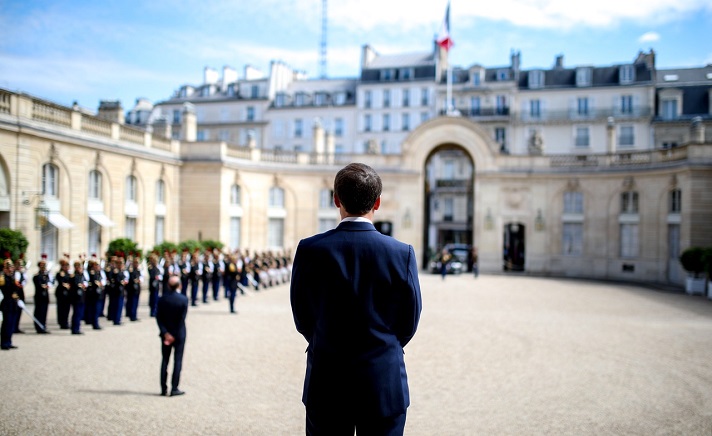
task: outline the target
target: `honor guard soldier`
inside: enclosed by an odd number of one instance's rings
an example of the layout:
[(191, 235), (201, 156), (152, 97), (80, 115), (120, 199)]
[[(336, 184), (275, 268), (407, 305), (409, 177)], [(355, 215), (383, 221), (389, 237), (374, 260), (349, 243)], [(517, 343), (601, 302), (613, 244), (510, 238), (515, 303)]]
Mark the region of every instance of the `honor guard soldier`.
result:
[(229, 255), (226, 263), (225, 280), (225, 284), (230, 306), (230, 313), (237, 313), (234, 307), (234, 303), (237, 291), (237, 287), (239, 276), (238, 266), (235, 261), (234, 256)]
[(108, 318), (112, 321), (114, 325), (121, 325), (121, 320), (124, 303), (125, 288), (128, 283), (129, 279), (128, 273), (124, 270), (124, 257), (118, 256), (113, 264), (109, 280), (112, 282), (112, 294), (109, 295), (110, 300)]
[(0, 275), (0, 289), (4, 298), (0, 302), (0, 310), (3, 315), (2, 324), (0, 328), (0, 347), (4, 350), (8, 350), (18, 348), (12, 344), (12, 336), (15, 330), (16, 322), (16, 315), (19, 308), (18, 302), (20, 298), (20, 284), (15, 280), (14, 273), (14, 265), (11, 259), (6, 259), (3, 264), (3, 271)]
[(38, 262), (39, 271), (33, 278), (34, 288), (35, 286), (34, 303), (34, 316), (44, 327), (44, 329), (35, 322), (35, 329), (38, 334), (45, 334), (49, 333), (46, 322), (49, 303), (49, 287), (53, 280), (46, 268), (46, 255), (43, 254), (40, 262)]
[(88, 284), (85, 299), (85, 319), (86, 323), (92, 325), (93, 329), (100, 331), (101, 327), (99, 324), (99, 315), (101, 311), (101, 299), (105, 283), (102, 273), (101, 265), (94, 260), (90, 260), (88, 263)]
[(212, 284), (213, 296), (214, 302), (218, 300), (220, 285), (224, 272), (224, 262), (220, 258), (220, 253), (217, 248), (213, 250), (212, 265), (213, 272), (212, 279)]
[(85, 297), (88, 281), (89, 279), (84, 270), (83, 263), (84, 262), (78, 261), (74, 263), (74, 272), (71, 277), (72, 277), (69, 295), (69, 300), (72, 308), (71, 329), (71, 333), (77, 335), (83, 334), (80, 330), (81, 325), (84, 315)]
[(202, 303), (208, 303), (208, 297), (210, 286), (212, 282), (212, 276), (214, 273), (213, 264), (211, 260), (212, 254), (207, 254), (212, 252), (206, 251), (202, 261), (203, 271), (201, 275), (202, 283)]
[(149, 308), (151, 317), (155, 317), (158, 299), (159, 297), (159, 290), (162, 285), (164, 269), (158, 264), (158, 259), (156, 254), (152, 254), (149, 258), (148, 277), (149, 275)]
[(189, 286), (191, 290), (191, 306), (197, 306), (198, 293), (199, 285), (200, 278), (202, 274), (202, 264), (199, 259), (197, 249), (196, 252), (191, 256), (189, 266), (188, 278), (189, 282)]
[(69, 329), (69, 314), (70, 308), (69, 293), (71, 286), (71, 275), (69, 271), (69, 262), (65, 259), (60, 259), (59, 263), (60, 267), (60, 270), (56, 276), (56, 288), (55, 293), (57, 309), (57, 319), (60, 329)]
[(143, 274), (140, 268), (139, 259), (137, 255), (133, 259), (128, 269), (128, 282), (126, 286), (126, 316), (132, 321), (138, 321), (137, 315), (141, 286), (143, 282)]
[(189, 283), (190, 263), (190, 255), (187, 249), (185, 249), (180, 259), (179, 264), (180, 275), (181, 283), (181, 293), (187, 296), (188, 292)]
[[(23, 257), (24, 255), (20, 253), (20, 257), (15, 262), (15, 268), (14, 273), (15, 281), (20, 285), (19, 294), (19, 300), (25, 303), (25, 296), (24, 289), (27, 283), (25, 265)], [(19, 328), (22, 310), (18, 305), (17, 312), (15, 322), (15, 328), (14, 333), (24, 334), (25, 332)]]

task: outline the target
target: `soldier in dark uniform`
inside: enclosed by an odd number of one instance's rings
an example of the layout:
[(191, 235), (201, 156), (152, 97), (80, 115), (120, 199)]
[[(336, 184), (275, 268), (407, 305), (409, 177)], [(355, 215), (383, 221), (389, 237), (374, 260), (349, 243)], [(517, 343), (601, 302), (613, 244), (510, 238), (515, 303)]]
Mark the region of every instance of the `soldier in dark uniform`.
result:
[(187, 250), (184, 250), (179, 262), (178, 266), (179, 266), (181, 282), (181, 290), (180, 292), (184, 295), (188, 295), (189, 280), (190, 268), (190, 256)]
[(230, 313), (237, 313), (234, 307), (234, 303), (237, 291), (237, 285), (239, 278), (239, 273), (237, 265), (233, 256), (229, 255), (226, 262), (225, 275), (225, 284), (227, 292), (230, 306)]
[(57, 309), (57, 321), (61, 329), (69, 329), (69, 312), (70, 308), (69, 293), (71, 286), (71, 275), (69, 271), (69, 265), (68, 261), (61, 258), (59, 262), (60, 270), (56, 276), (56, 288), (55, 293)]
[(202, 274), (202, 265), (199, 260), (197, 252), (191, 256), (189, 264), (189, 270), (188, 274), (189, 286), (191, 290), (191, 306), (197, 306), (198, 293), (199, 285), (199, 281)]
[(218, 299), (219, 291), (220, 287), (221, 279), (224, 273), (224, 262), (220, 260), (219, 251), (216, 249), (213, 250), (212, 267), (213, 271), (212, 280), (213, 298), (216, 302)]
[[(20, 285), (19, 296), (19, 300), (25, 302), (25, 296), (24, 289), (27, 283), (26, 272), (22, 253), (19, 258), (15, 261), (15, 268), (14, 273), (15, 281)], [(18, 305), (16, 316), (14, 333), (24, 334), (25, 332), (19, 328), (22, 310)]]
[(140, 268), (138, 256), (133, 258), (131, 265), (128, 269), (128, 282), (126, 286), (126, 316), (132, 321), (137, 321), (137, 311), (139, 303), (140, 292), (143, 281), (143, 274)]
[(88, 264), (88, 282), (85, 300), (85, 321), (89, 324), (96, 330), (100, 330), (102, 328), (99, 324), (99, 316), (101, 309), (101, 299), (105, 282), (102, 276), (101, 265), (94, 260), (90, 260)]
[(71, 276), (71, 284), (69, 294), (69, 301), (72, 308), (71, 329), (71, 333), (76, 335), (83, 334), (80, 330), (82, 320), (84, 315), (85, 297), (88, 281), (88, 277), (85, 273), (82, 262), (78, 261), (74, 263), (74, 272)]
[(125, 288), (129, 280), (128, 272), (124, 268), (124, 261), (123, 257), (118, 257), (114, 263), (111, 273), (111, 278), (113, 285), (113, 296), (114, 304), (112, 308), (110, 303), (111, 319), (114, 325), (121, 325), (121, 320), (124, 303), (125, 292)]
[(149, 275), (149, 302), (150, 316), (155, 318), (156, 309), (159, 296), (159, 290), (162, 285), (164, 270), (158, 264), (158, 260), (156, 255), (152, 254), (149, 258), (148, 277)]
[(0, 347), (4, 350), (9, 350), (17, 347), (12, 344), (12, 336), (14, 332), (16, 324), (15, 318), (19, 306), (18, 306), (20, 287), (14, 276), (14, 266), (11, 259), (5, 259), (3, 266), (3, 271), (0, 275), (0, 289), (3, 295), (3, 299), (0, 303), (0, 310), (3, 315), (2, 324), (0, 330)]
[(209, 289), (212, 282), (212, 275), (214, 274), (213, 265), (211, 258), (212, 255), (208, 255), (207, 251), (202, 261), (203, 271), (201, 275), (202, 283), (202, 303), (208, 303), (208, 299)]
[(53, 281), (46, 269), (46, 255), (42, 255), (42, 260), (38, 262), (39, 272), (33, 277), (33, 281), (35, 289), (34, 302), (35, 306), (34, 311), (34, 316), (44, 327), (44, 329), (35, 323), (35, 329), (38, 334), (45, 334), (50, 333), (47, 329), (46, 321), (49, 303), (49, 286)]

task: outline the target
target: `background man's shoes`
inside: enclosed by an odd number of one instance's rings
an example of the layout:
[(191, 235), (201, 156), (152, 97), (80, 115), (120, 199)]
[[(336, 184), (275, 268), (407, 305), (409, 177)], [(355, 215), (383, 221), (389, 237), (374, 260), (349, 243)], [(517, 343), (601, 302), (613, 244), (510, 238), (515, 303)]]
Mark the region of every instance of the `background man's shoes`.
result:
[(186, 394), (184, 393), (186, 392), (176, 389), (175, 389), (171, 391), (170, 396), (178, 396)]

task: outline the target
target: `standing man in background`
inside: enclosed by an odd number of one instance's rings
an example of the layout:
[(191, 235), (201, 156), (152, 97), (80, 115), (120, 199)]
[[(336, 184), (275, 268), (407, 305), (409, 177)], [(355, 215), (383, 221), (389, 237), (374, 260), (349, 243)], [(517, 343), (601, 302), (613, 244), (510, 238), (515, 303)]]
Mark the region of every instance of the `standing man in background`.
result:
[(337, 228), (305, 239), (299, 243), (293, 264), (290, 298), (296, 328), (308, 341), (307, 366), (302, 400), (306, 407), (306, 435), (353, 435), (355, 429), (358, 435), (402, 435), (410, 402), (403, 349), (416, 332), (422, 306), (417, 267), (413, 247), (381, 234), (375, 229), (372, 220), (381, 203), (382, 182), (378, 174), (368, 165), (353, 163), (339, 171), (334, 181), (334, 203), (339, 209), (342, 220)]
[(44, 327), (44, 329), (35, 323), (35, 329), (38, 334), (46, 334), (50, 333), (47, 329), (47, 323), (46, 323), (49, 304), (50, 300), (49, 295), (49, 286), (53, 281), (46, 268), (46, 255), (43, 254), (40, 262), (38, 262), (38, 273), (33, 277), (33, 281), (35, 289), (34, 300), (34, 316)]
[(188, 309), (188, 298), (177, 291), (181, 283), (178, 276), (171, 276), (168, 280), (168, 288), (158, 300), (156, 318), (162, 343), (162, 361), (160, 378), (161, 384), (161, 395), (165, 396), (168, 394), (167, 387), (167, 369), (172, 349), (173, 350), (174, 366), (172, 376), (172, 388), (169, 396), (177, 396), (186, 393), (178, 389), (182, 367), (182, 360), (186, 336), (186, 330), (185, 321)]

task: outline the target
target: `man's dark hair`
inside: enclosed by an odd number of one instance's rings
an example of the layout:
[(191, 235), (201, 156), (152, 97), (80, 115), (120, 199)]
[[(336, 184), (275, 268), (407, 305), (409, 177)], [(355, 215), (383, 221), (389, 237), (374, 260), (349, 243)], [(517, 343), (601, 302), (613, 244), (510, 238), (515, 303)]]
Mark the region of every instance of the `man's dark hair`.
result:
[(354, 215), (363, 215), (367, 213), (371, 210), (382, 191), (382, 182), (380, 176), (370, 167), (361, 163), (351, 163), (339, 171), (335, 177), (334, 186), (334, 191), (336, 196), (343, 205), (347, 212)]

